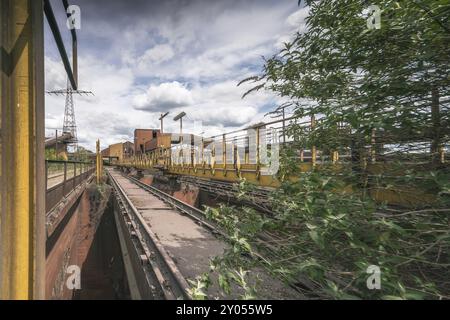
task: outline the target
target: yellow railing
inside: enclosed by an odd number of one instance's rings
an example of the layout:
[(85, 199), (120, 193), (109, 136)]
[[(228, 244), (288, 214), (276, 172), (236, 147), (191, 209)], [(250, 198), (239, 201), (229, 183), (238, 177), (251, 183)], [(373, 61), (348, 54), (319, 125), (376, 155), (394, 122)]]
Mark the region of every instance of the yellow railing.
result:
[[(139, 169), (162, 170), (173, 175), (183, 175), (222, 181), (237, 182), (244, 178), (248, 181), (261, 186), (270, 187), (281, 186), (276, 174), (279, 165), (276, 155), (280, 149), (287, 149), (299, 144), (295, 140), (319, 130), (318, 119), (312, 117), (307, 121), (299, 122), (294, 116), (285, 120), (289, 125), (283, 125), (283, 119), (245, 129), (207, 138), (193, 135), (185, 135), (182, 139), (177, 135), (172, 135), (172, 148), (157, 148), (148, 153), (123, 160), (117, 165)], [(375, 177), (381, 175), (389, 179), (401, 177), (409, 169), (423, 163), (424, 171), (431, 163), (433, 158), (430, 149), (431, 139), (422, 137), (416, 138), (404, 137), (405, 141), (396, 143), (390, 134), (374, 131), (367, 137), (356, 137), (345, 124), (338, 124), (335, 131), (339, 141), (343, 141), (343, 147), (325, 149), (312, 145), (307, 148), (295, 150), (294, 154), (300, 172), (306, 172), (315, 167), (321, 169), (325, 165), (331, 164), (340, 170), (346, 167), (353, 170), (359, 175), (362, 171), (366, 175)], [(375, 199), (395, 204), (416, 205), (422, 201), (430, 202), (431, 196), (413, 188), (403, 187), (394, 191), (383, 188), (372, 188), (370, 192)], [(288, 135), (286, 129), (292, 123), (296, 123), (300, 133)], [(445, 165), (445, 148), (440, 148), (440, 166)]]

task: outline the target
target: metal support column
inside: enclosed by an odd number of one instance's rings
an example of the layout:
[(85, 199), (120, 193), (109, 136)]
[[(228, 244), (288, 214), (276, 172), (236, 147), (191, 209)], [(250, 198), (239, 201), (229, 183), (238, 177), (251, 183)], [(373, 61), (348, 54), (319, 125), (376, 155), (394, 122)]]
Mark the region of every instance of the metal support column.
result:
[(223, 170), (223, 175), (226, 176), (227, 174), (227, 164), (226, 160), (227, 156), (226, 147), (226, 136), (227, 135), (223, 134), (222, 139), (222, 152)]
[(0, 91), (1, 140), (0, 157), (1, 162), (0, 179), (1, 196), (0, 201), (0, 299), (44, 299), (45, 259), (45, 176), (44, 145), (44, 87), (43, 6), (42, 1), (30, 0), (0, 0)]
[(440, 97), (438, 88), (433, 88), (431, 95), (432, 98), (431, 113), (432, 126), (433, 138), (430, 151), (432, 159), (432, 162), (437, 163), (444, 163), (444, 150), (441, 144), (442, 143), (441, 128), (440, 103)]
[[(317, 152), (316, 147), (317, 146), (313, 145), (311, 147), (311, 161), (313, 168), (316, 164), (317, 158)], [(311, 134), (313, 134), (315, 127), (315, 116), (313, 115), (312, 114), (310, 122)]]
[(96, 145), (96, 180), (97, 184), (99, 184), (101, 183), (102, 171), (102, 158), (100, 148), (100, 140), (97, 140)]

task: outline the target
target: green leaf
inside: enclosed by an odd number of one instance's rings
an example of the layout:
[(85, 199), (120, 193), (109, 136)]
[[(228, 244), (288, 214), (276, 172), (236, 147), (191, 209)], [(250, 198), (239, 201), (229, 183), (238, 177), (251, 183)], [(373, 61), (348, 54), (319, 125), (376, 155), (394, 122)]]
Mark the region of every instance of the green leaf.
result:
[(309, 233), (310, 238), (321, 248), (323, 248), (323, 238), (321, 237), (317, 231), (313, 230), (312, 229)]
[(227, 277), (221, 274), (219, 274), (218, 283), (219, 281), (219, 286), (223, 289), (225, 293), (230, 294), (231, 288), (230, 290), (230, 285), (229, 281)]
[(388, 300), (403, 300), (405, 299), (399, 296), (389, 295), (385, 295), (381, 297), (383, 298), (381, 299)]

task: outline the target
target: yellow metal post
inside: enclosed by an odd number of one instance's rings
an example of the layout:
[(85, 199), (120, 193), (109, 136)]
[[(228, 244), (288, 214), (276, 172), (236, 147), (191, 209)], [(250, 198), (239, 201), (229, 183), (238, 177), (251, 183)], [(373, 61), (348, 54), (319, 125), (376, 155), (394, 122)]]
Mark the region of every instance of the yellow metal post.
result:
[(96, 180), (97, 184), (100, 184), (102, 180), (101, 180), (103, 172), (102, 174), (102, 171), (103, 167), (101, 151), (100, 150), (100, 140), (97, 140), (96, 143)]
[(100, 139), (98, 142), (98, 147), (99, 151), (98, 155), (100, 164), (100, 183), (102, 182), (103, 172), (103, 160), (101, 148), (100, 143)]
[(440, 96), (438, 88), (433, 88), (431, 95), (431, 113), (432, 127), (433, 137), (430, 151), (432, 158), (432, 162), (437, 163), (442, 162), (442, 155), (441, 151), (442, 143), (441, 120), (440, 109)]
[(96, 164), (96, 183), (99, 184), (99, 144), (97, 139), (96, 144), (96, 162), (95, 160)]
[(222, 139), (222, 152), (223, 170), (223, 175), (226, 176), (227, 174), (227, 165), (226, 160), (227, 156), (226, 149), (226, 136), (227, 135), (223, 134)]
[(338, 151), (332, 151), (331, 157), (332, 159), (332, 163), (334, 164), (338, 161), (339, 157), (339, 155)]
[[(311, 148), (311, 158), (312, 166), (315, 166), (316, 164), (317, 152), (316, 147), (314, 144)], [(311, 130), (311, 134), (313, 133), (315, 126), (315, 117), (313, 114), (311, 117), (311, 126), (310, 124)]]
[(0, 182), (0, 299), (44, 299), (45, 259), (45, 177), (44, 146), (44, 79), (43, 56), (43, 7), (41, 1), (23, 0), (0, 0), (0, 114), (1, 146), (0, 157), (1, 161)]
[(256, 145), (257, 143), (256, 152), (256, 176), (257, 180), (259, 180), (260, 174), (260, 165), (261, 161), (260, 152), (260, 127), (256, 128)]
[(201, 151), (201, 165), (203, 169), (203, 174), (205, 171), (205, 166), (204, 151), (204, 139), (202, 136)]
[(376, 130), (374, 129), (372, 129), (371, 135), (371, 139), (370, 156), (370, 160), (372, 164), (376, 162)]

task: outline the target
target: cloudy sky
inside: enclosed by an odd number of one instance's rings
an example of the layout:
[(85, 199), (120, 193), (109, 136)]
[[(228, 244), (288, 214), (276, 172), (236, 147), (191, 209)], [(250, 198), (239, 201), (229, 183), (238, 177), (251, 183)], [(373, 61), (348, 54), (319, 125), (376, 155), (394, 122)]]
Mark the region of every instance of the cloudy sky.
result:
[[(280, 102), (278, 98), (267, 92), (256, 93), (241, 99), (242, 95), (250, 86), (236, 86), (239, 81), (260, 71), (263, 64), (262, 56), (269, 57), (276, 53), (295, 32), (303, 29), (307, 8), (298, 7), (298, 0), (166, 0), (162, 1), (136, 0), (71, 0), (70, 4), (77, 4), (81, 9), (81, 29), (77, 30), (79, 62), (79, 88), (95, 92), (93, 97), (74, 97), (79, 143), (93, 151), (96, 138), (101, 139), (102, 147), (117, 142), (133, 139), (134, 128), (159, 128), (158, 118), (161, 112), (171, 111), (165, 122), (165, 131), (178, 132), (178, 126), (172, 119), (179, 111), (185, 111), (187, 115), (183, 122), (186, 132), (203, 133), (207, 136), (226, 132), (263, 120), (265, 113), (275, 108)], [(46, 90), (65, 88), (67, 79), (57, 49), (49, 28), (46, 23)], [(56, 129), (62, 129), (65, 98), (46, 95), (46, 121), (47, 135), (52, 135)], [(64, 8), (59, 0), (51, 1), (67, 49), (70, 53), (70, 32), (65, 26)]]

